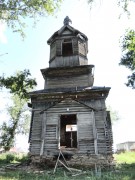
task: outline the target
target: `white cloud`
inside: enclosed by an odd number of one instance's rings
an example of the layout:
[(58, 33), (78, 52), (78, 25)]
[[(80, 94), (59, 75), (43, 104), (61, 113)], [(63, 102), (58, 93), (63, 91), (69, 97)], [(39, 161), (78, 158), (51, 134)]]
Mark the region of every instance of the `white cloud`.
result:
[(3, 43), (7, 43), (7, 39), (5, 35), (6, 28), (6, 24), (0, 21), (0, 42)]

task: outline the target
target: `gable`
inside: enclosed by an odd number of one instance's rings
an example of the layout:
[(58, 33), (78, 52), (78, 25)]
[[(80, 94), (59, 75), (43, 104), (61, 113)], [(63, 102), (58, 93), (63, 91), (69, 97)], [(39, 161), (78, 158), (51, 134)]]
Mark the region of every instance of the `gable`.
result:
[(70, 30), (66, 29), (60, 34), (65, 35), (69, 35), (73, 34)]
[(61, 113), (64, 112), (62, 113), (69, 112), (86, 112), (91, 111), (94, 109), (92, 108), (87, 106), (77, 101), (70, 98), (65, 98), (67, 99), (64, 99), (53, 106), (47, 109), (46, 111), (49, 112), (57, 112)]
[(62, 35), (63, 33), (63, 35), (68, 34), (74, 34), (75, 30), (75, 29), (68, 25), (67, 26), (63, 26), (58, 32), (58, 35)]

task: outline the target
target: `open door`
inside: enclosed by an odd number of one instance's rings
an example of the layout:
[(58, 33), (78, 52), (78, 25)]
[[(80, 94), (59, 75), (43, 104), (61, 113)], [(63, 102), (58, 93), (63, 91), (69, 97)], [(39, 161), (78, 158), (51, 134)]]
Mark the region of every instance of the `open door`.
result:
[(61, 115), (60, 120), (60, 147), (67, 148), (77, 148), (77, 121), (76, 114), (72, 114), (68, 115)]

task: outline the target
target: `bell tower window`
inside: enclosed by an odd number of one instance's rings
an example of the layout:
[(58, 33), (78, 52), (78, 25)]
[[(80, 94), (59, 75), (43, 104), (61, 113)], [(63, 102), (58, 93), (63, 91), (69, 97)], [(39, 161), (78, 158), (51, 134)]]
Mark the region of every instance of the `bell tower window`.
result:
[(73, 50), (72, 43), (71, 39), (67, 39), (63, 41), (62, 46), (62, 55), (65, 56), (72, 56), (73, 54)]

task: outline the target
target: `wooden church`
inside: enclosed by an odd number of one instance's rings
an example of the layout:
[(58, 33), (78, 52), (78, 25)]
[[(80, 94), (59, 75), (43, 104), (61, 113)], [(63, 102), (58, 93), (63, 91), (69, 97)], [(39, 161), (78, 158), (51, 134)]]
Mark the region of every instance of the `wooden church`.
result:
[(94, 80), (94, 76), (93, 71), (94, 65), (88, 65), (87, 52), (88, 54), (88, 39), (86, 35), (69, 25), (71, 21), (67, 16), (64, 20), (64, 24), (62, 28), (57, 31), (51, 36), (47, 42), (50, 47), (50, 52), (49, 67), (41, 70), (44, 80), (44, 89), (36, 91), (30, 93), (32, 109), (32, 114), (29, 141), (30, 145), (29, 152), (32, 162), (37, 162), (46, 161), (47, 158), (53, 161), (58, 154), (60, 150), (68, 157), (68, 161), (73, 165), (78, 165), (80, 164), (89, 166), (93, 163), (102, 164), (107, 164), (112, 162), (112, 130), (110, 116), (109, 112), (106, 109), (105, 101), (109, 93), (110, 87), (97, 87), (93, 86)]

